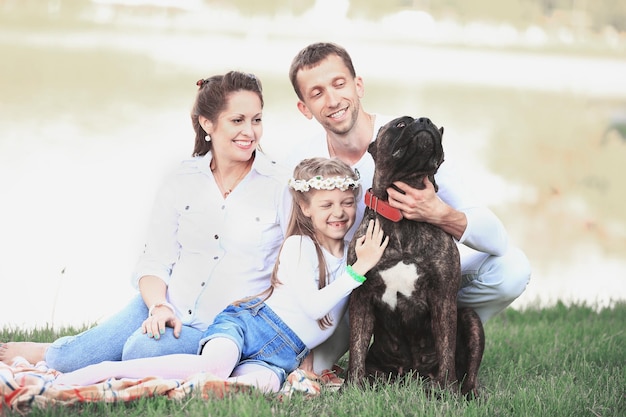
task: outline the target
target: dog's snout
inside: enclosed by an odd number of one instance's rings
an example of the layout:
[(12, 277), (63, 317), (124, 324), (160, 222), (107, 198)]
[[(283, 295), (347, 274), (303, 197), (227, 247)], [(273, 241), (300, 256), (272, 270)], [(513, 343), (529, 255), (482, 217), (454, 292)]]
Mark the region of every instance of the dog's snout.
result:
[(431, 120), (429, 118), (425, 117), (421, 117), (418, 119), (418, 123), (425, 124), (432, 124)]

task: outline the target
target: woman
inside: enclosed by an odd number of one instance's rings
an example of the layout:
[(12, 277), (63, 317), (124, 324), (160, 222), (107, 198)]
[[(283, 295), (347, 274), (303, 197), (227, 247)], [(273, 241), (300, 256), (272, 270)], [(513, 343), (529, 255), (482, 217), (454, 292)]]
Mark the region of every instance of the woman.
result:
[(157, 196), (150, 223), (144, 253), (140, 258), (132, 280), (140, 293), (126, 308), (108, 320), (78, 335), (61, 338), (50, 344), (24, 342), (8, 343), (0, 346), (0, 361), (9, 362), (16, 356), (22, 356), (33, 364), (43, 359), (51, 367), (63, 373), (104, 361), (115, 361), (177, 353), (196, 353), (201, 335), (217, 314), (233, 300), (256, 294), (268, 287), (273, 266), (283, 239), (290, 209), (290, 197), (285, 186), (289, 174), (264, 155), (259, 146), (262, 130), (263, 97), (260, 81), (253, 75), (234, 71), (198, 81), (198, 90), (191, 117), (196, 136), (193, 158), (182, 162), (178, 169), (165, 181)]

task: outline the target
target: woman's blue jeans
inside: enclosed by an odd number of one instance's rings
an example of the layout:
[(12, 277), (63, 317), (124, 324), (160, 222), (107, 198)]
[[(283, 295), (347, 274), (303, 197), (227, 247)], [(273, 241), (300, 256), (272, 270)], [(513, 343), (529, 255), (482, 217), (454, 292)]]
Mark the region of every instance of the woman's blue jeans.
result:
[(172, 328), (166, 328), (166, 332), (158, 339), (150, 338), (142, 332), (141, 325), (148, 315), (148, 309), (140, 295), (136, 295), (123, 310), (105, 321), (86, 331), (74, 336), (68, 336), (60, 338), (53, 342), (47, 350), (45, 358), (48, 366), (61, 372), (70, 372), (83, 367), (105, 361), (116, 361), (181, 353), (197, 354), (199, 344), (203, 331), (184, 325), (178, 339), (174, 337)]

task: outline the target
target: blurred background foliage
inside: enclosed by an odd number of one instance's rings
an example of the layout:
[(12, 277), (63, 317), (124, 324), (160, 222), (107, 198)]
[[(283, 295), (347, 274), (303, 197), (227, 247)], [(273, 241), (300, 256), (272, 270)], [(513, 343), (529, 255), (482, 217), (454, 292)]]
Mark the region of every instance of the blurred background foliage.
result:
[[(493, 23), (505, 22), (519, 28), (535, 25), (546, 28), (567, 27), (580, 31), (600, 32), (608, 29), (620, 32), (626, 31), (626, 0), (604, 0), (600, 1), (584, 0), (443, 0), (351, 0), (348, 5), (348, 1), (336, 0), (339, 9), (347, 4), (347, 17), (375, 20), (403, 10), (424, 11), (436, 19), (452, 19), (459, 22), (483, 21)], [(61, 0), (0, 0), (0, 10), (2, 23), (19, 22), (25, 13), (32, 18), (49, 21), (78, 18), (96, 4), (110, 3), (122, 7), (131, 5), (140, 6), (146, 9), (161, 4), (169, 7), (171, 13), (175, 13), (177, 8), (185, 8), (202, 4), (208, 7), (237, 9), (244, 16), (254, 15), (271, 16), (282, 14), (300, 15), (311, 9), (315, 4), (315, 0), (181, 0), (166, 2), (117, 1)]]
[(125, 275), (136, 263), (136, 253), (143, 248), (143, 230), (158, 181), (171, 164), (191, 154), (188, 109), (199, 77), (231, 67), (253, 71), (262, 78), (266, 98), (264, 149), (283, 156), (312, 126), (296, 109), (295, 98), (286, 73), (293, 54), (310, 41), (333, 40), (347, 47), (368, 84), (364, 105), (373, 112), (425, 115), (446, 128), (447, 153), (471, 168), (479, 190), (507, 226), (511, 236), (526, 251), (533, 265), (533, 280), (522, 301), (583, 299), (597, 302), (624, 296), (623, 273), (626, 262), (626, 179), (622, 162), (626, 159), (626, 92), (623, 76), (626, 63), (626, 1), (554, 0), (0, 0), (0, 189), (2, 193), (0, 253), (7, 254), (0, 264), (0, 282), (11, 282), (11, 291), (0, 291), (0, 322), (13, 319), (21, 300), (10, 295), (28, 291), (33, 308), (18, 318), (27, 322), (85, 323), (121, 307), (133, 293)]

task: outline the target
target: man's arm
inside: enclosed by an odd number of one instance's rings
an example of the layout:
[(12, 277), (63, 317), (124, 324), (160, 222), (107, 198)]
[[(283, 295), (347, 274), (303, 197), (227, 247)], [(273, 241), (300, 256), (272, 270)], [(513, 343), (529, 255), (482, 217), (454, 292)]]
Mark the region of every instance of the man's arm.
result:
[(506, 250), (508, 245), (508, 235), (503, 225), (494, 213), (486, 207), (478, 206), (464, 209), (455, 209), (440, 198), (435, 191), (432, 183), (426, 178), (424, 182), (425, 188), (421, 190), (413, 188), (402, 182), (394, 183), (404, 194), (392, 188), (387, 189), (389, 196), (389, 205), (401, 210), (404, 217), (416, 221), (428, 222), (439, 227), (451, 235), (459, 242), (479, 251), (498, 256), (503, 254)]

